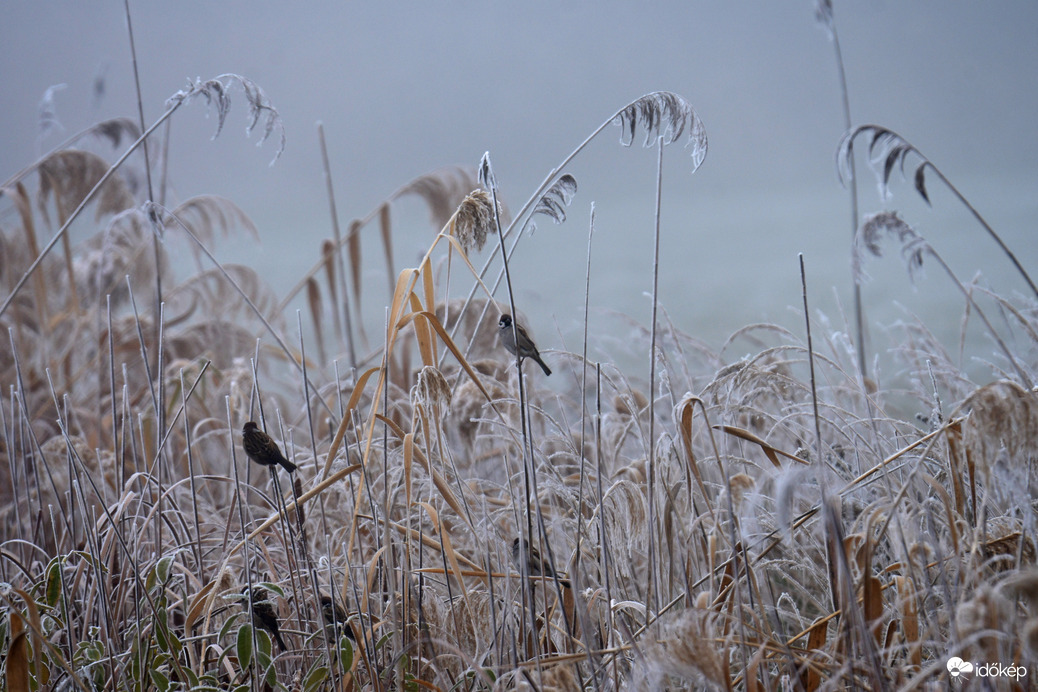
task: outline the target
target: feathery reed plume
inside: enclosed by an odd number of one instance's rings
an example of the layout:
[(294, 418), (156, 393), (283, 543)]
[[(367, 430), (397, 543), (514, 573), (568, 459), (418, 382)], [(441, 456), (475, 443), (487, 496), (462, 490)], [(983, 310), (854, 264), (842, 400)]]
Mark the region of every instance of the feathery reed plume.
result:
[[(40, 181), (37, 203), (43, 217), (49, 223), (47, 204), (52, 196), (58, 213), (59, 224), (64, 224), (72, 213), (108, 171), (110, 165), (99, 156), (90, 152), (77, 150), (63, 150), (50, 155), (38, 165)], [(99, 219), (105, 215), (118, 213), (133, 207), (136, 203), (121, 175), (114, 175), (109, 178), (101, 188), (95, 211), (95, 218)]]
[(470, 166), (451, 166), (438, 169), (422, 175), (408, 183), (391, 196), (392, 199), (411, 194), (421, 197), (428, 207), (432, 224), (436, 228), (443, 228), (448, 222), (465, 199), (477, 185), (474, 169)]
[(417, 401), (439, 407), (445, 412), (450, 405), (452, 397), (452, 392), (449, 384), (440, 371), (432, 366), (425, 366), (418, 372), (416, 389)]
[(54, 97), (57, 91), (67, 88), (67, 84), (62, 83), (60, 84), (52, 85), (46, 89), (37, 106), (38, 122), (38, 141), (40, 142), (53, 132), (61, 132), (65, 129), (58, 118)]
[(973, 295), (958, 278), (944, 260), (923, 237), (919, 235), (894, 212), (881, 212), (867, 217), (860, 230), (855, 245), (859, 249), (854, 263), (856, 274), (861, 277), (861, 259), (857, 256), (866, 250), (874, 255), (880, 255), (880, 242), (884, 235), (894, 235), (902, 245), (902, 256), (905, 261), (910, 277), (913, 281), (922, 266), (924, 253), (930, 255), (949, 277), (981, 320), (1006, 359), (1010, 363), (1024, 385), (1032, 387), (1032, 377), (1011, 351), (978, 304)]
[(930, 204), (925, 177), (928, 167), (938, 178), (970, 212), (1011, 261), (1036, 297), (1038, 297), (1038, 287), (1013, 253), (999, 235), (936, 166), (913, 145), (896, 132), (877, 125), (862, 125), (849, 131), (843, 136), (837, 151), (838, 177), (843, 184), (853, 180), (853, 144), (860, 135), (868, 140), (868, 160), (876, 173), (881, 198), (886, 199), (889, 192), (889, 181), (895, 168), (899, 169), (902, 177), (906, 178), (906, 162), (911, 156), (918, 160), (913, 177), (915, 189), (926, 203)]
[(271, 162), (271, 166), (277, 161), (284, 149), (286, 141), (284, 126), (279, 113), (260, 86), (248, 78), (232, 73), (226, 73), (205, 81), (198, 79), (189, 82), (187, 87), (178, 91), (167, 99), (166, 106), (171, 109), (193, 99), (203, 98), (209, 108), (215, 109), (217, 116), (217, 128), (213, 135), (213, 140), (221, 133), (231, 106), (229, 89), (232, 84), (238, 84), (242, 89), (249, 107), (249, 121), (246, 128), (246, 135), (250, 135), (254, 128), (263, 120), (263, 132), (258, 144), (265, 142), (276, 130), (279, 137), (278, 148)]
[(712, 610), (687, 609), (661, 619), (659, 635), (644, 648), (637, 670), (640, 689), (664, 688), (666, 677), (719, 689), (727, 689), (729, 679), (727, 671), (728, 647), (721, 636), (723, 630), (718, 621), (720, 616)]
[(455, 236), (463, 249), (467, 253), (473, 248), (480, 252), (485, 244), (487, 236), (493, 229), (495, 215), (491, 195), (484, 189), (475, 189), (466, 196), (449, 221), (450, 233)]
[(577, 181), (571, 174), (564, 174), (542, 195), (535, 206), (531, 215), (544, 214), (557, 224), (563, 224), (566, 219), (566, 208), (570, 205), (577, 190)]
[(901, 253), (910, 279), (914, 282), (922, 271), (924, 254), (931, 249), (925, 239), (920, 235), (894, 211), (885, 211), (866, 216), (855, 239), (855, 251), (853, 257), (853, 268), (856, 283), (863, 283), (869, 278), (864, 269), (864, 259), (866, 252), (876, 257), (882, 257), (882, 240), (889, 235), (901, 244)]
[(632, 144), (639, 124), (645, 131), (644, 147), (656, 146), (656, 138), (662, 138), (664, 145), (676, 142), (687, 129), (688, 137), (685, 147), (691, 147), (694, 173), (706, 158), (708, 143), (705, 127), (691, 104), (682, 97), (672, 92), (652, 92), (629, 104), (614, 116), (613, 122), (622, 129), (621, 142), (625, 147)]
[[(242, 209), (230, 200), (216, 195), (198, 195), (183, 202), (171, 211), (164, 212), (164, 225), (170, 225), (172, 216), (176, 218), (204, 244), (211, 244), (219, 234), (227, 238), (233, 229), (244, 230), (252, 240), (259, 241), (259, 233), (254, 223)], [(197, 245), (191, 244), (191, 249), (196, 261), (200, 262), (202, 254)]]

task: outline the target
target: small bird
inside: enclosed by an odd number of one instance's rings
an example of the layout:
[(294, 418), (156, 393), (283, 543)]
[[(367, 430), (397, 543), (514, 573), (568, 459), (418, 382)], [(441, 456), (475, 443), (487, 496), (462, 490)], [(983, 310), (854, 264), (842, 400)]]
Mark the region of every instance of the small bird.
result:
[(322, 595), (320, 599), (322, 616), (326, 623), (332, 625), (337, 625), (340, 631), (351, 639), (355, 639), (352, 630), (347, 624), (348, 616), (341, 606), (337, 603), (329, 595)]
[[(521, 560), (525, 552), (526, 570), (530, 576), (542, 576), (550, 578), (557, 576), (549, 564), (543, 560), (538, 550), (532, 546), (527, 546), (526, 542), (517, 537), (513, 540), (512, 551), (512, 558), (517, 567), (522, 573), (522, 565)], [(570, 580), (559, 577), (559, 582), (562, 587), (571, 588)]]
[[(257, 589), (252, 598), (252, 612), (253, 624), (257, 627), (266, 631), (271, 634), (282, 651), (287, 650), (287, 646), (279, 632), (279, 624), (273, 604), (268, 600), (264, 600), (266, 595), (266, 589)], [(243, 594), (240, 600), (243, 607), (248, 611), (249, 605), (247, 595)]]
[(523, 327), (517, 323), (514, 324), (514, 334), (513, 330), (513, 321), (510, 315), (504, 313), (499, 319), (499, 336), (502, 344), (509, 353), (516, 355), (517, 351), (516, 345), (518, 340), (518, 355), (521, 359), (529, 357), (535, 361), (542, 369), (547, 377), (552, 372), (541, 358), (537, 348)]
[(260, 430), (255, 422), (250, 421), (244, 424), (242, 436), (244, 451), (251, 460), (263, 466), (272, 466), (278, 463), (291, 473), (296, 470), (297, 466), (285, 458), (277, 445), (270, 436)]

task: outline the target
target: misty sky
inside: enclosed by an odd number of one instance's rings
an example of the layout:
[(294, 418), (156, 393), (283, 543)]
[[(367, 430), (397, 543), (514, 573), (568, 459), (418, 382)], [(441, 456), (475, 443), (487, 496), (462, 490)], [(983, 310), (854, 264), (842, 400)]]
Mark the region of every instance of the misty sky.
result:
[[(243, 135), (247, 112), (239, 91), (222, 136), (211, 142), (215, 122), (200, 102), (179, 111), (172, 125), (170, 176), (177, 200), (203, 193), (221, 194), (239, 204), (258, 225), (263, 244), (243, 256), (282, 291), (316, 261), (320, 242), (331, 233), (315, 123), (324, 122), (342, 222), (368, 213), (398, 186), (443, 164), (475, 165), (488, 149), (507, 200), (517, 208), (550, 170), (614, 111), (646, 92), (669, 89), (689, 99), (705, 123), (711, 147), (702, 169), (690, 176), (687, 152), (673, 146), (664, 154), (662, 298), (683, 329), (717, 340), (751, 320), (786, 320), (800, 299), (796, 255), (804, 252), (817, 305), (831, 311), (849, 295), (847, 194), (835, 180), (834, 152), (844, 129), (833, 49), (808, 0), (652, 3), (590, 2), (199, 2), (131, 2), (146, 121), (159, 117), (166, 99), (193, 78), (236, 72), (260, 84), (283, 117), (288, 147), (272, 168), (273, 142), (258, 149)], [(1034, 0), (988, 3), (966, 0), (863, 0), (834, 3), (855, 124), (875, 122), (900, 132), (940, 167), (1034, 269), (1038, 264), (1037, 203), (1038, 5)], [(569, 169), (581, 184), (567, 223), (559, 229), (542, 220), (536, 235), (519, 248), (516, 268), (523, 308), (541, 334), (570, 329), (581, 318), (589, 206), (596, 205), (597, 309), (618, 309), (647, 322), (655, 152), (620, 147), (613, 127)], [(0, 69), (4, 96), (0, 116), (0, 178), (5, 178), (61, 140), (62, 134), (37, 141), (37, 105), (48, 85), (67, 84), (54, 98), (65, 136), (106, 117), (137, 116), (123, 4), (114, 0), (8, 1), (0, 28)], [(1020, 290), (977, 226), (947, 193), (933, 191), (934, 210), (922, 206), (906, 183), (887, 201), (956, 262), (963, 279), (978, 271), (1006, 280), (1004, 290)], [(424, 212), (417, 203), (399, 209), (398, 261), (409, 261), (429, 245)], [(885, 303), (910, 288), (892, 247), (869, 293)], [(861, 187), (862, 213), (884, 208), (869, 177)], [(961, 310), (953, 290), (932, 269), (927, 280), (954, 304), (953, 324)], [(92, 83), (103, 69), (105, 95), (95, 104)]]

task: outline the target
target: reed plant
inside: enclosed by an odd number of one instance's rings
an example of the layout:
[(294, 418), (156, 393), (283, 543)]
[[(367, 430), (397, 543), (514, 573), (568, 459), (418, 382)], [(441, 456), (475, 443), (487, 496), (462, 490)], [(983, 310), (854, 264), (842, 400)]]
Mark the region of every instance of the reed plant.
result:
[[(8, 179), (1, 190), (15, 222), (0, 230), (0, 316), (8, 346), (0, 350), (0, 646), (7, 689), (415, 689), (930, 689), (948, 679), (950, 658), (1032, 667), (1038, 656), (1035, 549), (1038, 309), (1033, 296), (997, 296), (946, 271), (996, 346), (987, 381), (972, 382), (921, 322), (905, 326), (896, 354), (912, 374), (903, 390), (887, 391), (864, 378), (848, 332), (809, 312), (810, 261), (801, 263), (805, 330), (749, 324), (713, 350), (673, 322), (654, 296), (659, 266), (646, 252), (645, 283), (655, 299), (634, 339), (648, 358), (642, 373), (588, 358), (599, 336), (585, 328), (579, 353), (538, 342), (557, 376), (550, 382), (498, 345), (499, 314), (530, 315), (544, 306), (523, 303), (508, 264), (515, 253), (537, 252), (529, 230), (538, 219), (564, 224), (578, 187), (566, 166), (614, 123), (627, 145), (640, 135), (658, 157), (657, 190), (662, 190), (662, 156), (684, 143), (693, 173), (706, 157), (706, 129), (688, 100), (666, 91), (646, 94), (610, 114), (512, 213), (496, 184), (488, 154), (475, 171), (442, 168), (405, 185), (341, 230), (329, 174), (330, 238), (313, 240), (313, 265), (286, 296), (277, 296), (253, 268), (218, 262), (211, 248), (221, 234), (257, 234), (256, 225), (232, 202), (207, 195), (167, 208), (162, 188), (136, 193), (126, 181), (140, 146), (189, 99), (206, 100), (224, 124), (234, 87), (243, 89), (250, 120), (270, 136), (282, 133), (278, 112), (257, 84), (225, 74), (180, 91), (150, 127), (124, 119), (95, 125)], [(392, 254), (392, 205), (410, 193), (427, 201), (435, 236), (414, 267), (397, 268)], [(901, 242), (910, 269), (939, 256), (899, 215), (883, 211), (857, 232), (856, 257), (877, 253), (885, 234)], [(365, 334), (361, 252), (380, 244), (391, 290), (382, 335)], [(244, 422), (260, 421), (298, 471), (251, 465), (240, 447)], [(884, 148), (884, 179), (915, 150), (885, 130), (859, 128), (844, 139), (842, 160), (862, 135)], [(194, 268), (184, 279), (171, 270), (166, 245), (181, 240), (194, 250)], [(586, 274), (585, 319), (597, 281), (592, 214)], [(108, 158), (72, 146), (100, 134), (114, 146)], [(67, 239), (91, 206), (96, 225), (78, 245)], [(325, 620), (322, 602), (341, 604), (346, 623)], [(275, 616), (284, 650), (260, 616)], [(655, 228), (667, 202), (657, 193)]]

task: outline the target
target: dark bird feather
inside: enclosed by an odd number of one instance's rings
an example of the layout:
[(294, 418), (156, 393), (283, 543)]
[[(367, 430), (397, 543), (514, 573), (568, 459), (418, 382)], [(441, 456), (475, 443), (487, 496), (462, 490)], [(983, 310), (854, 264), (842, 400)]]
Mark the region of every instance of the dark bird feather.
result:
[(271, 437), (259, 429), (255, 422), (249, 421), (244, 426), (242, 436), (243, 449), (248, 457), (253, 461), (263, 466), (271, 466), (279, 464), (292, 474), (298, 467), (286, 458)]

